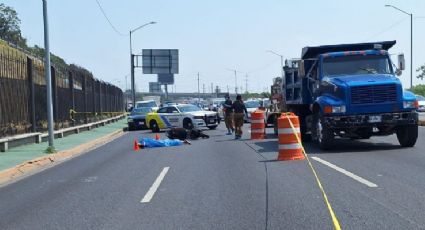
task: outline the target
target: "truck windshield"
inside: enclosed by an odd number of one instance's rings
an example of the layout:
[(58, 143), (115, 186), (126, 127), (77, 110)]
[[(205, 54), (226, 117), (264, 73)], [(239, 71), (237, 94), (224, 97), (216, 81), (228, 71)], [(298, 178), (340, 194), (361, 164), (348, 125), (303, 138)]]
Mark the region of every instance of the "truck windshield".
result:
[(388, 57), (380, 55), (370, 55), (366, 56), (362, 55), (360, 56), (352, 56), (330, 57), (323, 59), (323, 75), (326, 76), (350, 75), (363, 74), (393, 74)]

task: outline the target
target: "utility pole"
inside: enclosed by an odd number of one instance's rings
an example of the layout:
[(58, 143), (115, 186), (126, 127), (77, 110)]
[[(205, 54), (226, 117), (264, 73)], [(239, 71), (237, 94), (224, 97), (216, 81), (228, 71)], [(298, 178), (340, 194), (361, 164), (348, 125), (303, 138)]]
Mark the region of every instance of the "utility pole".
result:
[(235, 78), (235, 93), (238, 94), (237, 79), (237, 72), (238, 71), (234, 70)]
[(205, 84), (203, 82), (203, 98), (205, 95)]
[(238, 94), (237, 78), (237, 70), (235, 69), (226, 69), (226, 70), (234, 72), (235, 80), (235, 94)]
[(200, 80), (199, 77), (199, 73), (198, 71), (197, 78), (198, 92), (198, 103), (200, 103), (200, 93), (199, 80)]
[(211, 94), (215, 93), (214, 92), (213, 87), (213, 83), (211, 83)]
[(245, 92), (248, 93), (248, 74), (246, 74), (245, 78), (246, 76), (245, 83), (246, 83), (245, 86)]
[(52, 91), (51, 76), (50, 53), (49, 40), (48, 19), (47, 4), (47, 0), (43, 0), (43, 8), (44, 30), (44, 37), (45, 59), (45, 70), (44, 68), (46, 82), (47, 94), (47, 108), (48, 130), (48, 143), (49, 147), (46, 151), (50, 153), (55, 152), (54, 141), (54, 125), (53, 114)]

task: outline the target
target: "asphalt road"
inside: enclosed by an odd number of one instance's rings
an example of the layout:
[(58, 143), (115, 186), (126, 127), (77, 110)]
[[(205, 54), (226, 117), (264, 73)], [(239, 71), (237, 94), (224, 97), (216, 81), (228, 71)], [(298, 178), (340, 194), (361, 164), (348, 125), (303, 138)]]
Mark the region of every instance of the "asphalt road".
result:
[[(135, 137), (152, 135), (147, 131), (131, 132), (93, 151), (0, 189), (0, 229), (239, 229), (333, 229), (332, 222), (320, 191), (306, 161), (275, 161), (277, 154), (276, 137), (270, 135), (268, 140), (252, 141), (248, 139), (249, 133), (245, 131), (243, 140), (237, 141), (226, 135), (221, 125), (218, 130), (205, 132), (211, 135), (210, 139), (193, 141), (191, 145), (133, 151), (132, 146)], [(415, 148), (399, 148), (395, 136), (374, 138), (366, 141), (338, 141), (334, 151), (323, 153), (311, 143), (304, 144), (343, 229), (425, 229), (425, 128), (420, 128), (420, 138)], [(342, 174), (343, 169), (351, 173)]]

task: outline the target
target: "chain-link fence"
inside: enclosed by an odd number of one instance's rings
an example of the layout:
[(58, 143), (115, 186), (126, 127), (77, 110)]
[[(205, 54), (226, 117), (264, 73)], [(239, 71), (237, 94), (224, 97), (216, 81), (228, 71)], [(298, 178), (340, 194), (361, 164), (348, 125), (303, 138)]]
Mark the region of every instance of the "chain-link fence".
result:
[[(30, 132), (43, 131), (47, 130), (47, 104), (46, 81), (44, 75), (44, 65), (42, 61), (4, 44), (0, 44), (0, 137), (13, 135)], [(67, 68), (56, 68), (52, 66), (52, 80), (53, 108), (55, 125), (55, 129), (63, 128), (75, 125), (91, 122), (115, 115), (123, 111), (124, 107), (123, 98), (123, 92), (117, 87), (94, 78), (90, 73), (81, 68), (72, 65)]]

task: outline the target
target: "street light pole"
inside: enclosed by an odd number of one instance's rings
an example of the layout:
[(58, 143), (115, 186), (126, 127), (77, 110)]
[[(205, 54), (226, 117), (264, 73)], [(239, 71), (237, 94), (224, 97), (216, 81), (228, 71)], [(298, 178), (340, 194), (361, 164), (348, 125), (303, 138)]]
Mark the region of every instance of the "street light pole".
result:
[(411, 48), (410, 46), (411, 50), (410, 55), (411, 55), (411, 59), (410, 74), (410, 89), (412, 89), (413, 85), (413, 15), (411, 12), (410, 16), (411, 20)]
[(44, 67), (45, 67), (44, 71), (45, 75), (47, 92), (47, 108), (48, 130), (48, 142), (49, 148), (45, 151), (50, 152), (55, 152), (54, 141), (54, 128), (53, 111), (52, 94), (51, 73), (50, 56), (49, 37), (48, 22), (47, 1), (43, 0), (43, 9), (44, 31), (44, 39), (45, 59), (45, 63)]
[(238, 71), (234, 70), (235, 78), (235, 90), (236, 96), (238, 94), (237, 79), (237, 72)]
[(132, 96), (133, 108), (135, 107), (136, 99), (135, 79), (134, 72), (134, 56), (132, 50), (132, 33), (146, 26), (151, 24), (155, 24), (157, 22), (152, 21), (152, 22), (147, 23), (140, 26), (134, 29), (129, 31), (130, 49), (130, 55), (131, 77), (131, 84)]
[(197, 74), (197, 79), (198, 93), (198, 103), (200, 103), (200, 92), (199, 79), (200, 81), (199, 75), (199, 71)]
[(283, 65), (283, 55), (277, 53), (271, 50), (267, 50), (267, 52), (271, 53), (280, 57), (281, 61), (281, 74), (282, 80), (284, 76)]
[(129, 33), (130, 45), (130, 62), (131, 70), (130, 74), (131, 88), (132, 106), (134, 109), (135, 105), (135, 90), (134, 67), (134, 60), (132, 52), (132, 32), (131, 29)]
[(128, 80), (127, 82), (128, 75), (129, 74), (125, 75), (125, 92), (124, 94), (125, 98), (126, 108), (127, 110), (128, 102), (128, 97), (127, 93), (128, 89), (128, 82), (127, 84)]
[(409, 15), (411, 20), (410, 21), (411, 25), (410, 29), (411, 29), (410, 49), (410, 56), (411, 60), (410, 71), (410, 89), (412, 89), (413, 85), (413, 13), (409, 13), (396, 7), (392, 5), (385, 5), (385, 7), (391, 7), (405, 14)]

